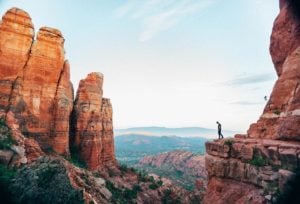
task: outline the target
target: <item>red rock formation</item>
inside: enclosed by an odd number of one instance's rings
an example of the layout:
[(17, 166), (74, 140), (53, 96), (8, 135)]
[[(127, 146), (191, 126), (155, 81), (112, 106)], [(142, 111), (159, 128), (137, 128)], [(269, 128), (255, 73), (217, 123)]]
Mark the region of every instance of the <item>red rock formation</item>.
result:
[(260, 204), (265, 203), (264, 198), (260, 195), (259, 190), (255, 188), (255, 187), (248, 184), (238, 182), (227, 179), (212, 178), (210, 181), (206, 195), (204, 198), (204, 203), (215, 204), (233, 203), (240, 204), (248, 203), (255, 204)]
[[(72, 98), (70, 89), (68, 69), (67, 65), (63, 71), (64, 65), (64, 50), (63, 46), (64, 40), (60, 31), (50, 28), (44, 27), (39, 30), (37, 35), (37, 39), (34, 43), (31, 50), (31, 54), (25, 69), (24, 79), (22, 92), (24, 101), (26, 105), (26, 111), (22, 112), (21, 114), (25, 122), (22, 128), (21, 126), (23, 134), (36, 139), (43, 148), (51, 147), (61, 154), (68, 154), (68, 134), (69, 130), (67, 125), (69, 116), (72, 108)], [(64, 94), (66, 91), (64, 103), (65, 109), (61, 111), (61, 114), (65, 114), (64, 121), (60, 121), (61, 125), (57, 135), (51, 135), (57, 131), (53, 129), (56, 125), (54, 120), (57, 115), (55, 100), (58, 100), (60, 96), (56, 96), (56, 94)], [(59, 137), (60, 141), (57, 147), (55, 143), (55, 137)], [(66, 87), (63, 87), (64, 83), (66, 83)], [(60, 81), (61, 77), (64, 79)], [(60, 76), (64, 74), (66, 76)]]
[(72, 109), (73, 99), (70, 81), (68, 62), (64, 68), (64, 50), (63, 46), (64, 40), (60, 31), (50, 28), (44, 27), (40, 29), (37, 35), (37, 38), (34, 42), (34, 29), (30, 17), (26, 12), (16, 8), (12, 8), (3, 16), (0, 28), (0, 80), (0, 108), (4, 109), (6, 112), (11, 111), (15, 113), (15, 117), (19, 120), (21, 131), (26, 136), (32, 137), (38, 141), (43, 149), (50, 147), (60, 154), (69, 154), (68, 146), (69, 122), (69, 116)]
[(113, 117), (112, 106), (110, 100), (111, 99), (103, 98), (102, 101), (101, 113), (102, 115), (102, 135), (101, 140), (102, 138), (102, 144), (101, 161), (107, 166), (111, 166), (115, 165), (116, 161), (115, 160), (114, 139), (113, 126), (113, 120), (112, 122)]
[[(205, 203), (271, 203), (276, 199), (277, 193), (282, 190), (285, 183), (296, 169), (300, 167), (299, 161), (300, 155), (300, 86), (300, 27), (299, 18), (296, 10), (292, 6), (291, 1), (280, 1), (280, 13), (275, 21), (271, 39), (270, 51), (278, 77), (269, 100), (262, 115), (256, 123), (251, 125), (246, 136), (238, 135), (233, 139), (206, 143), (206, 167), (209, 178), (208, 189), (204, 199)], [(253, 198), (254, 192), (257, 196)]]
[(207, 173), (205, 169), (205, 157), (201, 155), (194, 155), (193, 153), (186, 151), (180, 150), (176, 150), (174, 151), (168, 152), (156, 155), (143, 157), (139, 162), (139, 165), (149, 165), (154, 167), (161, 168), (165, 167), (170, 169), (173, 168), (178, 171), (182, 172), (188, 176), (192, 176), (205, 179), (207, 178)]
[(299, 57), (300, 53), (300, 23), (295, 13), (289, 4), (282, 2), (282, 8), (278, 17), (276, 18), (271, 38), (270, 52), (279, 78), (274, 87), (270, 99), (267, 104), (261, 117), (256, 123), (251, 125), (248, 134), (250, 137), (259, 138), (286, 139), (293, 140), (300, 140), (300, 129), (298, 128), (300, 124), (300, 88), (299, 84), (300, 72), (300, 61)]
[(103, 76), (101, 73), (91, 73), (85, 79), (80, 81), (79, 87), (77, 91), (72, 119), (73, 131), (72, 146), (78, 150), (80, 158), (85, 161), (90, 169), (95, 170), (110, 163), (115, 163), (113, 138), (112, 115), (112, 108), (109, 99), (102, 99), (103, 91), (102, 92)]
[[(27, 144), (29, 153), (34, 156), (34, 150), (39, 151), (39, 146), (44, 150), (51, 149), (60, 154), (69, 155), (69, 150), (70, 114), (73, 108), (73, 88), (70, 79), (70, 67), (68, 61), (65, 60), (64, 39), (60, 31), (54, 28), (44, 27), (40, 28), (34, 41), (34, 29), (30, 17), (26, 12), (16, 8), (12, 8), (4, 15), (0, 24), (0, 111), (5, 113), (12, 112), (17, 121), (22, 134), (35, 140), (28, 140)], [(99, 168), (103, 165), (111, 166), (115, 164), (113, 133), (112, 118), (112, 108), (109, 99), (102, 99), (102, 88), (103, 78), (101, 74), (91, 73), (86, 80), (81, 81), (76, 99), (74, 112), (75, 116), (74, 146), (81, 150), (80, 155), (92, 170)], [(39, 145), (33, 142), (37, 141)]]
[(34, 29), (31, 20), (30, 16), (24, 11), (16, 8), (12, 8), (6, 12), (2, 19), (0, 23), (0, 89), (0, 108), (6, 110), (11, 102), (12, 87), (16, 84), (20, 84), (20, 80), (18, 80), (18, 77), (23, 77), (24, 68), (28, 60), (31, 47), (33, 42), (34, 34)]
[(24, 11), (16, 8), (12, 8), (5, 13), (0, 24), (0, 61), (0, 70), (1, 68), (0, 77), (1, 81), (9, 79), (10, 80), (15, 80), (17, 76), (23, 76), (23, 70), (28, 60), (30, 51), (34, 36), (34, 28), (29, 15)]

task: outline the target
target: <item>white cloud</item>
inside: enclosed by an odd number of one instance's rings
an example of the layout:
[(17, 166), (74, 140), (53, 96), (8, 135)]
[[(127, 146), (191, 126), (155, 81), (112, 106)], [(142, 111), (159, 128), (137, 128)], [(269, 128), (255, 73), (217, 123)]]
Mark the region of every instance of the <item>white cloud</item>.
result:
[(141, 22), (143, 29), (139, 35), (139, 41), (143, 42), (149, 40), (161, 32), (170, 29), (178, 23), (185, 17), (201, 11), (207, 8), (219, 0), (183, 0), (179, 1), (173, 0), (151, 0), (143, 2), (135, 0), (129, 0), (115, 11), (118, 17), (128, 17)]

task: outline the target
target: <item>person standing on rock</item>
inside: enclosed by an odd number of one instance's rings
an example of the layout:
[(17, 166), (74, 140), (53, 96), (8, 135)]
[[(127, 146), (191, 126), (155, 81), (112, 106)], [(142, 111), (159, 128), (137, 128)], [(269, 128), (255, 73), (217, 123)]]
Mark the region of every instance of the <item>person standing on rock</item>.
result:
[(219, 139), (223, 139), (224, 137), (222, 133), (222, 128), (221, 124), (217, 121), (216, 123), (218, 124), (218, 133)]

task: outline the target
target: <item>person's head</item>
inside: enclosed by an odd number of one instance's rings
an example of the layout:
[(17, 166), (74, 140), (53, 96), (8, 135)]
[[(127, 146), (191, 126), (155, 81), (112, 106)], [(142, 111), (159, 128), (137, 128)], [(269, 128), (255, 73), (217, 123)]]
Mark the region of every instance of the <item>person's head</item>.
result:
[(217, 124), (220, 124), (218, 123), (220, 122), (216, 121)]

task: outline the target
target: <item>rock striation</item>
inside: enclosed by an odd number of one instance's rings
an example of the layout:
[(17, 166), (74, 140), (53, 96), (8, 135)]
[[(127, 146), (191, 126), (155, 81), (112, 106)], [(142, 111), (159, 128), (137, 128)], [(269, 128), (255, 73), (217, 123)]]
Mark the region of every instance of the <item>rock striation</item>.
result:
[[(33, 161), (40, 153), (40, 151), (53, 151), (61, 155), (70, 156), (70, 151), (69, 144), (73, 145), (80, 150), (80, 156), (90, 169), (95, 170), (105, 166), (111, 166), (115, 164), (113, 133), (112, 116), (112, 107), (109, 99), (102, 98), (102, 90), (103, 78), (102, 74), (92, 73), (84, 80), (80, 82), (75, 102), (74, 101), (73, 85), (70, 80), (70, 67), (69, 63), (65, 58), (64, 42), (65, 40), (61, 32), (54, 28), (44, 27), (40, 28), (35, 37), (34, 27), (30, 17), (25, 11), (17, 8), (12, 8), (5, 13), (0, 24), (0, 112), (4, 119), (8, 119), (8, 114), (16, 120), (17, 128), (21, 135), (25, 138), (22, 144), (22, 149), (28, 147), (28, 155), (32, 155), (27, 161)], [(75, 140), (70, 141), (70, 137)], [(74, 138), (70, 136), (74, 134)]]
[(90, 169), (94, 170), (107, 163), (115, 163), (114, 150), (112, 116), (112, 108), (109, 99), (102, 98), (103, 94), (102, 88), (103, 82), (103, 75), (100, 73), (91, 73), (85, 79), (80, 81), (80, 82), (75, 101), (74, 108), (72, 115), (72, 142), (71, 146), (78, 151), (80, 158), (86, 162)]
[(290, 0), (280, 0), (280, 6), (281, 10), (275, 21), (271, 37), (270, 51), (278, 77), (273, 89), (271, 96), (261, 116), (257, 122), (251, 125), (246, 135), (236, 135), (235, 138), (219, 140), (206, 143), (206, 150), (207, 154), (205, 159), (209, 180), (206, 194), (204, 198), (204, 203), (221, 203), (225, 201), (228, 203), (274, 203), (278, 197), (278, 193), (282, 192), (286, 182), (293, 175), (295, 170), (300, 167), (299, 159), (300, 157), (300, 86), (300, 24), (300, 20), (297, 12), (294, 8), (294, 1)]

